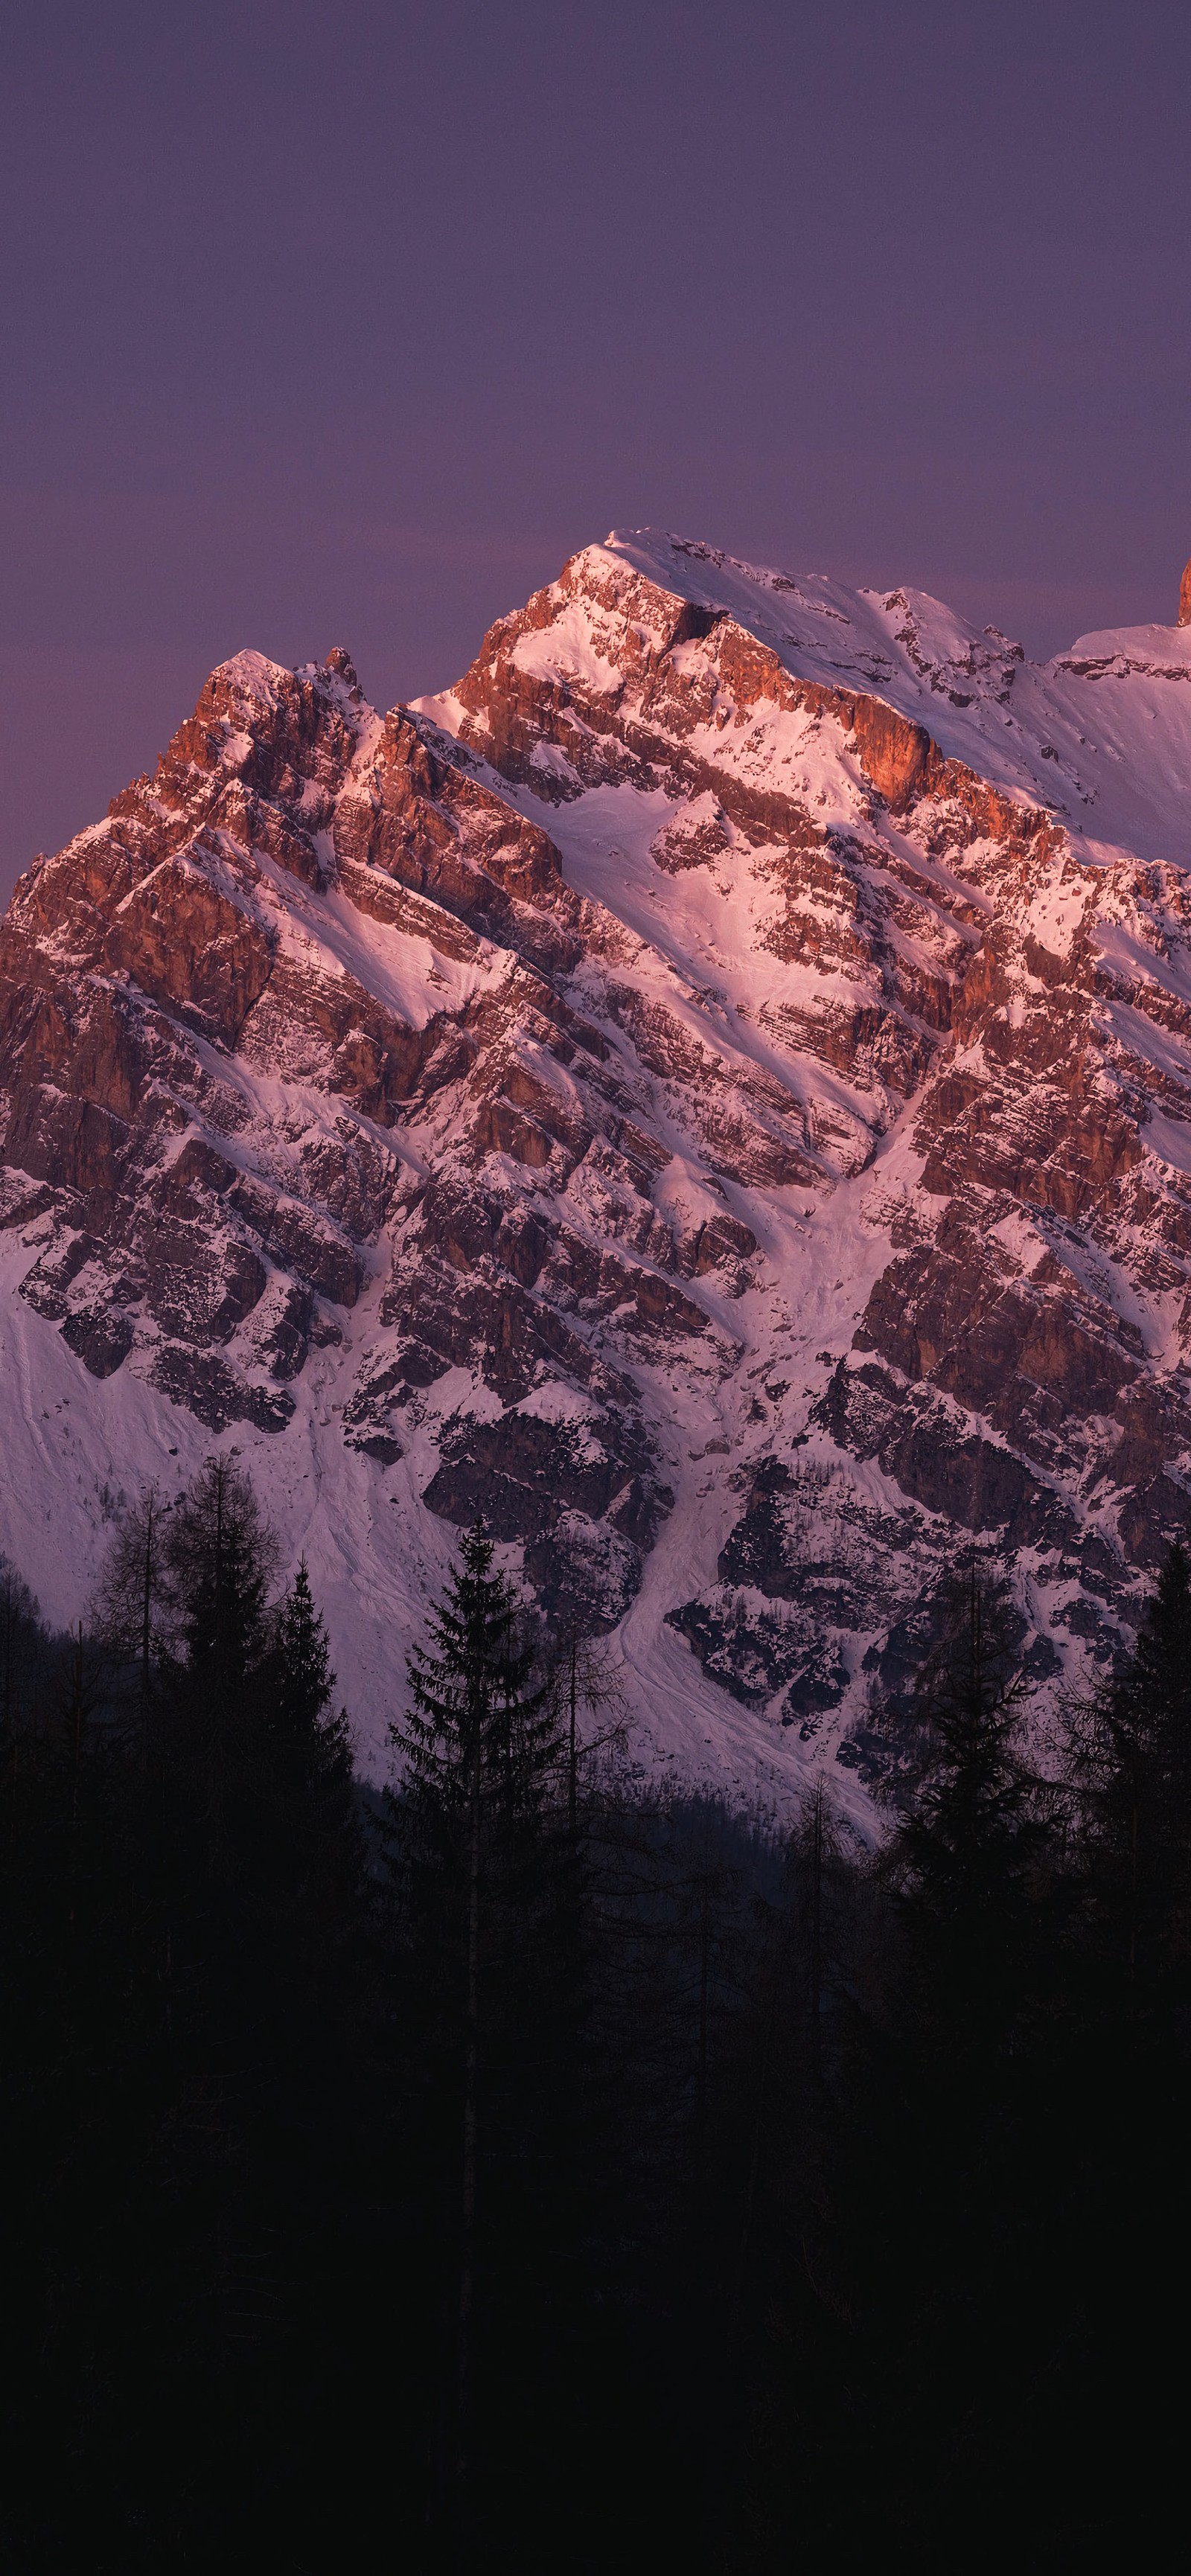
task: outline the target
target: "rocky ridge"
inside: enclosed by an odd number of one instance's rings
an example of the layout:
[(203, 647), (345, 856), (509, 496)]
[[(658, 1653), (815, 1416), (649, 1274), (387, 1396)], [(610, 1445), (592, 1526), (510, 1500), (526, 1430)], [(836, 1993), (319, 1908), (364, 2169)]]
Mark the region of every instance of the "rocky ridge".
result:
[(1087, 638), (1044, 669), (915, 592), (856, 593), (648, 533), (585, 549), (518, 614), (498, 621), (453, 692), (378, 716), (343, 652), (293, 673), (247, 653), (218, 669), (161, 761), (91, 829), (21, 879), (0, 936), (0, 1290), (10, 1476), (2, 1543), (59, 1617), (78, 1613), (120, 1491), (182, 1472), (215, 1441), (239, 1448), (329, 1603), (342, 1680), (374, 1744), (399, 1686), (399, 1655), (457, 1528), (480, 1508), (550, 1615), (606, 1631), (653, 1755), (768, 1791), (828, 1756), (845, 1798), (897, 1755), (897, 1710), (958, 1542), (1011, 1567), (1027, 1664), (1044, 1692), (1103, 1666), (1131, 1626), (1143, 1578), (1191, 1521), (1191, 920), (1183, 871), (1191, 734), (1191, 632), (1158, 627)]

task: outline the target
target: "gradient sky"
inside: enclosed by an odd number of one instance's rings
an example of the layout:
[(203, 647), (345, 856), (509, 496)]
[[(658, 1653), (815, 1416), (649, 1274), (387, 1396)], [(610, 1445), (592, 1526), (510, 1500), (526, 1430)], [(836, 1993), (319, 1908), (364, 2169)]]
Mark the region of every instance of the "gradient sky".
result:
[(469, 662), (485, 626), (612, 525), (663, 524), (762, 561), (928, 588), (1047, 654), (1095, 625), (1170, 618), (1191, 539), (1190, 13), (1183, 0), (850, 0), (489, 0), (201, 0), (0, 0), (0, 187), (4, 200), (0, 398), (2, 890), (38, 847), (55, 848), (160, 750), (216, 661), (247, 643), (291, 663), (346, 641), (378, 702), (444, 685)]

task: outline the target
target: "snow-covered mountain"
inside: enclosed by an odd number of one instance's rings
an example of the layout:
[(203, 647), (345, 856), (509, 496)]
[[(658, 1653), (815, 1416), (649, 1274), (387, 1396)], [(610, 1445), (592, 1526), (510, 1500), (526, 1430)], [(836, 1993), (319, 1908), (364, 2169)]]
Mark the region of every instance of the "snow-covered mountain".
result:
[(879, 594), (745, 566), (706, 546), (642, 531), (585, 549), (520, 612), (497, 623), (453, 692), (377, 716), (343, 652), (292, 673), (248, 652), (217, 669), (156, 771), (115, 798), (107, 818), (22, 878), (0, 936), (2, 1545), (59, 1620), (83, 1609), (118, 1501), (151, 1476), (170, 1488), (217, 1442), (242, 1453), (294, 1557), (305, 1550), (367, 1757), (400, 1693), (403, 1654), (460, 1526), (480, 1507), (549, 1611), (608, 1629), (647, 1755), (767, 1795), (828, 1757), (845, 1803), (887, 1756), (897, 1698), (929, 1632), (939, 1579), (972, 1535), (1013, 1567), (1026, 1660), (1042, 1686), (1107, 1661), (1172, 1533), (1191, 1530), (1191, 627), (1091, 635), (1043, 668), (914, 591)]

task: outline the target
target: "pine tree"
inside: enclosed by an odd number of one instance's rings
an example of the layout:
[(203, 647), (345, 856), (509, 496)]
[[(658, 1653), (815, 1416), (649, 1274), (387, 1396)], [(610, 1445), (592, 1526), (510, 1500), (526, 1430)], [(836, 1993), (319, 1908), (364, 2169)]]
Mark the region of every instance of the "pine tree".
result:
[(479, 1523), (461, 1542), (460, 1560), (429, 1623), (430, 1644), (408, 1658), (408, 1710), (390, 1733), (405, 1770), (394, 1808), (413, 1980), (422, 2000), (424, 2104), (453, 2184), (444, 2218), (454, 2288), (444, 2448), (439, 2461), (461, 2555), (471, 2546), (475, 2512), (477, 2348), (502, 2309), (495, 2285), (516, 2242), (523, 2299), (528, 2291), (524, 2229), (527, 2200), (538, 2222), (547, 2181), (543, 2151), (543, 2106), (564, 2078), (557, 2051), (566, 1877), (573, 1844), (565, 1829), (566, 1744), (549, 1676), (535, 1671), (535, 1651), (509, 1583), (494, 1568), (494, 1544)]
[(541, 1818), (558, 1780), (563, 1751), (555, 1697), (547, 1676), (535, 1676), (536, 1645), (524, 1632), (518, 1605), (506, 1578), (493, 1572), (494, 1546), (479, 1522), (462, 1540), (459, 1566), (451, 1573), (443, 1601), (429, 1618), (431, 1650), (416, 1648), (408, 1659), (409, 1706), (389, 1732), (403, 1767), (403, 1807), (411, 1825), (411, 1844), (446, 1860), (466, 1855), (468, 1950), (473, 1946), (486, 1864)]
[(327, 1628), (313, 1601), (305, 1557), (277, 1611), (271, 1667), (270, 1726), (282, 1772), (288, 1767), (303, 1791), (317, 1801), (321, 1794), (341, 1801), (351, 1787), (350, 1732), (346, 1710), (331, 1711), (337, 1678), (331, 1666)]
[(40, 1624), (37, 1603), (27, 1586), (4, 1559), (0, 1558), (0, 1889), (18, 1864), (26, 1782), (35, 1756), (35, 1706), (39, 1673), (45, 1662), (47, 1642)]
[(1181, 2386), (1168, 2367), (1169, 2321), (1185, 2298), (1187, 2255), (1185, 2144), (1191, 2112), (1191, 2056), (1187, 2042), (1191, 1979), (1191, 1564), (1182, 1545), (1171, 1548), (1143, 1617), (1133, 1653), (1088, 1705), (1074, 1712), (1069, 1741), (1070, 1777), (1076, 1805), (1074, 1856), (1078, 1872), (1063, 2063), (1066, 2134), (1061, 2142), (1062, 2224), (1071, 2237), (1069, 2305), (1079, 2322), (1059, 2425), (1085, 2484), (1095, 2483), (1141, 2563), (1162, 2556), (1159, 2529), (1178, 2514)]
[(276, 1542), (263, 1523), (249, 1479), (224, 1456), (211, 1457), (172, 1513), (165, 1549), (183, 1655), (188, 1671), (202, 1682), (213, 1720), (226, 1718), (233, 1703), (239, 1703), (252, 1669), (263, 1660), (268, 1643), (267, 1606), (268, 1583), (276, 1562)]
[(974, 1553), (941, 1605), (944, 1633), (920, 1673), (915, 1700), (920, 1756), (902, 1823), (873, 1873), (873, 1895), (891, 1897), (873, 1922), (879, 1953), (847, 2050), (847, 2113), (831, 2162), (858, 2326), (848, 2364), (863, 2391), (860, 2441), (871, 2459), (864, 2556), (880, 2556), (894, 2530), (911, 2533), (907, 2564), (947, 2564), (945, 2538), (967, 2494), (968, 2453), (983, 2455), (983, 2423), (1003, 2420), (1032, 2269), (1038, 2268), (1037, 2182), (1054, 1948), (1050, 1796), (1022, 1745), (1028, 1689), (1017, 1657), (1021, 1625), (1005, 1586), (987, 1577)]
[(1182, 1546), (1171, 1548), (1140, 1630), (1134, 1655), (1089, 1708), (1077, 1714), (1070, 1741), (1071, 1776), (1083, 1809), (1086, 1894), (1101, 1973), (1115, 1985), (1121, 2007), (1135, 2020), (1184, 1999), (1191, 1970), (1191, 1564)]
[(381, 2432), (374, 2344), (374, 2235), (391, 2231), (392, 2174), (370, 2092), (378, 2059), (361, 1891), (363, 1859), (345, 1716), (335, 1703), (328, 1640), (303, 1567), (279, 1602), (269, 1599), (275, 1548), (235, 1461), (214, 1460), (174, 1506), (146, 1497), (116, 1531), (102, 1598), (102, 1655), (85, 1634), (47, 1638), (16, 1579), (0, 1609), (0, 1711), (19, 1764), (0, 1830), (0, 2212), (6, 2296), (0, 2334), (0, 2413), (15, 2450), (0, 2492), (0, 2554), (6, 2563), (134, 2568), (236, 2559), (332, 2565), (357, 2545), (353, 2459), (371, 2405)]
[(263, 1677), (269, 1777), (270, 1842), (278, 1903), (323, 1944), (354, 1921), (363, 1865), (353, 1779), (350, 1731), (346, 1710), (332, 1708), (335, 1686), (326, 1627), (312, 1596), (304, 1557), (276, 1613), (273, 1643)]
[(1029, 1935), (1031, 1885), (1048, 1842), (1043, 1785), (1024, 1757), (1020, 1740), (1027, 1686), (1015, 1663), (1012, 1611), (1004, 1589), (982, 1577), (974, 1556), (966, 1577), (956, 1588), (946, 1635), (918, 1678), (916, 1713), (923, 1749), (916, 1794), (895, 1838), (890, 1858), (911, 1947), (911, 1970), (921, 2009), (935, 2026), (938, 2040), (963, 2052), (982, 2049), (1008, 2025), (1021, 1998), (1023, 1947)]
[[(146, 1589), (153, 1599), (143, 1760), (135, 1832), (142, 1921), (142, 1987), (153, 2008), (158, 2094), (140, 2175), (128, 2308), (140, 2316), (137, 2380), (129, 2415), (140, 2483), (153, 2497), (161, 2556), (180, 2546), (170, 2518), (187, 2495), (186, 2547), (213, 2557), (238, 2522), (296, 2550), (297, 2505), (284, 2544), (277, 2536), (278, 2486), (307, 2493), (317, 2461), (314, 2418), (334, 2413), (352, 2341), (347, 2171), (360, 2139), (361, 1850), (346, 1717), (334, 1708), (329, 1646), (304, 1565), (279, 1601), (271, 1598), (278, 1546), (235, 1459), (214, 1456), (165, 1515), (138, 1505), (118, 1538), (106, 1600), (124, 1608), (135, 1676), (141, 1678)], [(213, 2479), (200, 2473), (204, 2452), (220, 2463)]]
[(325, 1624), (316, 1609), (310, 1588), (306, 1558), (302, 1557), (292, 1586), (284, 1598), (278, 1624), (279, 1681), (276, 1707), (277, 1721), (284, 1736), (294, 1740), (308, 1739), (322, 1730), (335, 1685)]

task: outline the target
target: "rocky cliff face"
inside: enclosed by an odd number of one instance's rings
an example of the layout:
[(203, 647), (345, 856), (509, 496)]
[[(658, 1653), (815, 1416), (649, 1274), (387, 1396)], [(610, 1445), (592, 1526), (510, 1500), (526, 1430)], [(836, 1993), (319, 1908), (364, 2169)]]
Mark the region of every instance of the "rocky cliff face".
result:
[(292, 674), (248, 653), (217, 670), (156, 771), (115, 799), (107, 819), (21, 880), (0, 937), (0, 1304), (9, 1474), (2, 1542), (58, 1616), (78, 1612), (121, 1490), (183, 1473), (215, 1440), (239, 1448), (329, 1603), (343, 1682), (374, 1741), (400, 1687), (400, 1651), (457, 1528), (481, 1508), (551, 1615), (609, 1631), (643, 1735), (659, 1756), (765, 1787), (829, 1755), (844, 1793), (896, 1755), (896, 1712), (955, 1549), (974, 1540), (1012, 1565), (1026, 1662), (1042, 1686), (1106, 1662), (1135, 1616), (1140, 1580), (1191, 1521), (1191, 915), (1183, 872), (1191, 759), (1191, 632), (1153, 628), (1088, 639), (1044, 670), (915, 593), (851, 593), (647, 534), (590, 548), (489, 637), (453, 693), (378, 717), (343, 652)]

